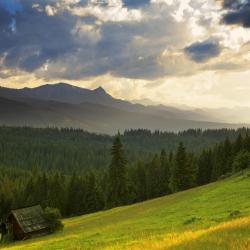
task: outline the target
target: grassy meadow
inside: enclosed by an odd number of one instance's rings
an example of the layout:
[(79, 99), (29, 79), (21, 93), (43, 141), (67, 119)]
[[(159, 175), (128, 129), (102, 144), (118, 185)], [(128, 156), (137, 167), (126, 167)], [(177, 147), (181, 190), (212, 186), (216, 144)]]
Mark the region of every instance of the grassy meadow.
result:
[(230, 249), (237, 250), (250, 250), (250, 171), (201, 187), (156, 199), (133, 205), (121, 207), (88, 215), (65, 219), (63, 222), (65, 226), (64, 230), (56, 234), (21, 242), (17, 242), (6, 245), (0, 245), (0, 249), (17, 250), (40, 250), (69, 249), (73, 250), (84, 249), (100, 249), (111, 250), (122, 249), (132, 250), (159, 249), (179, 249), (226, 250)]

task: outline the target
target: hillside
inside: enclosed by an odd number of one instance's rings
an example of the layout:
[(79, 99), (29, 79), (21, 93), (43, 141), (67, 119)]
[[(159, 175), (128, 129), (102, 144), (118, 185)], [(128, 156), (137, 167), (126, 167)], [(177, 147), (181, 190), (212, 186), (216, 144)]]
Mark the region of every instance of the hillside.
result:
[(215, 183), (183, 192), (130, 206), (122, 207), (85, 216), (76, 217), (64, 220), (65, 227), (64, 231), (56, 234), (41, 238), (16, 243), (2, 248), (12, 250), (24, 250), (71, 249), (166, 249), (215, 249), (240, 249), (245, 250), (249, 249), (250, 243), (250, 199), (249, 195), (250, 185), (250, 174), (249, 171)]
[(183, 130), (191, 128), (213, 129), (220, 128), (234, 128), (243, 127), (243, 124), (233, 124), (224, 122), (217, 118), (212, 118), (212, 116), (199, 111), (185, 110), (178, 109), (173, 107), (160, 106), (146, 106), (139, 104), (134, 104), (124, 100), (117, 99), (108, 94), (102, 87), (93, 90), (85, 89), (63, 83), (51, 85), (48, 84), (35, 88), (13, 89), (0, 87), (0, 125), (44, 127), (50, 126), (81, 128), (91, 132), (105, 133), (111, 134), (128, 129), (146, 128), (152, 130), (173, 131), (177, 132)]
[[(61, 130), (49, 128), (45, 129), (29, 128), (14, 128), (0, 127), (0, 152), (1, 166), (8, 168), (14, 168), (30, 170), (35, 164), (39, 169), (49, 170), (52, 166), (54, 170), (59, 170), (65, 173), (72, 173), (72, 171), (77, 171), (81, 172), (92, 167), (102, 169), (108, 166), (110, 161), (110, 150), (112, 143), (113, 137), (106, 135), (99, 135), (77, 130)], [(164, 148), (168, 152), (174, 151), (180, 142), (184, 143), (188, 151), (199, 152), (204, 149), (213, 146), (217, 143), (222, 142), (227, 137), (234, 141), (239, 134), (246, 135), (250, 130), (245, 129), (237, 130), (212, 130), (200, 131), (188, 130), (177, 134), (169, 133), (152, 133), (146, 130), (128, 131), (122, 135), (122, 140), (126, 151), (125, 156), (130, 165), (136, 163), (139, 159), (149, 161)]]

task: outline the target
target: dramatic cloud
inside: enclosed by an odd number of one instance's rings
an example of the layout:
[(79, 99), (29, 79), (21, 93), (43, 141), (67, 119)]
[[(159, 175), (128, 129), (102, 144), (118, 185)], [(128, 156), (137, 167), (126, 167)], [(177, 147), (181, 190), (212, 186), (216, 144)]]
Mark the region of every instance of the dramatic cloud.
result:
[[(195, 62), (204, 63), (220, 55), (221, 49), (218, 41), (222, 38), (226, 40), (224, 33), (216, 31), (215, 40), (206, 40), (211, 34), (219, 21), (218, 7), (213, 5), (211, 0), (207, 1), (195, 0), (176, 1), (168, 0), (62, 0), (38, 0), (34, 1), (18, 0), (2, 0), (0, 7), (0, 56), (2, 60), (2, 69), (15, 72), (21, 71), (33, 73), (39, 78), (47, 79), (66, 79), (76, 80), (108, 74), (117, 77), (152, 80), (167, 76), (188, 75), (195, 73), (198, 69), (188, 60), (184, 57), (184, 53)], [(227, 44), (232, 45), (231, 39), (227, 38)], [(221, 60), (216, 65), (224, 65)]]
[(146, 5), (150, 3), (150, 0), (123, 0), (124, 5), (129, 7), (134, 8), (140, 7), (144, 5)]
[[(26, 1), (22, 0), (19, 9), (11, 12), (6, 7), (0, 8), (3, 27), (0, 32), (0, 54), (3, 58), (3, 64), (6, 68), (36, 73), (38, 77), (49, 79), (57, 78), (74, 79), (96, 76), (109, 73), (116, 76), (140, 79), (154, 79), (164, 76), (169, 72), (160, 60), (162, 52), (169, 46), (182, 47), (189, 38), (188, 27), (176, 21), (172, 14), (172, 9), (168, 6), (151, 5), (147, 1), (124, 2), (120, 0), (90, 1), (65, 1), (48, 0)], [(142, 5), (144, 9), (133, 9)]]
[(241, 26), (249, 28), (250, 26), (250, 0), (224, 0), (223, 5), (223, 6), (228, 12), (224, 15), (223, 20), (226, 24), (230, 24), (230, 25), (234, 24), (241, 25)]
[[(220, 75), (226, 87), (225, 79), (229, 80), (228, 74), (238, 75), (243, 85), (243, 78), (239, 76), (250, 68), (249, 46), (250, 42), (249, 23), (249, 0), (133, 0), (0, 0), (0, 85), (9, 86), (34, 86), (45, 82), (68, 81), (76, 83), (80, 86), (91, 87), (102, 85), (118, 97), (138, 99), (139, 98), (152, 98), (157, 102), (165, 101), (184, 100), (191, 103), (193, 99), (185, 99), (186, 92), (190, 91), (193, 97), (197, 92), (199, 102), (204, 104), (214, 99), (217, 104), (219, 99), (212, 96), (204, 96), (209, 87), (214, 88), (210, 95), (218, 94)], [(232, 83), (232, 92), (237, 92)], [(231, 98), (224, 103), (231, 103)]]
[(219, 56), (221, 52), (221, 48), (218, 42), (210, 39), (202, 42), (197, 42), (192, 44), (184, 49), (185, 53), (194, 61), (199, 63), (200, 62), (204, 62), (212, 58)]
[[(75, 26), (76, 20), (71, 16), (66, 13), (54, 16), (50, 16), (45, 12), (39, 12), (32, 8), (32, 6), (24, 6), (24, 10), (15, 14), (10, 16), (7, 11), (1, 10), (1, 17), (5, 15), (5, 22), (3, 22), (4, 26), (1, 30), (0, 39), (0, 55), (4, 57), (4, 63), (6, 67), (15, 68), (19, 68), (30, 72), (42, 66), (47, 60), (55, 60), (76, 49), (76, 42), (72, 34), (72, 30)], [(15, 25), (13, 26), (13, 19)]]
[[(122, 1), (123, 0), (92, 0), (88, 2), (82, 1), (74, 5), (71, 5), (66, 8), (71, 14), (81, 17), (91, 16), (95, 17), (101, 21), (104, 22), (121, 22), (125, 21), (125, 22), (129, 21), (131, 22), (135, 21), (139, 21), (142, 19), (142, 15), (140, 10), (127, 8)], [(60, 6), (61, 8), (66, 5), (62, 5), (64, 6)]]

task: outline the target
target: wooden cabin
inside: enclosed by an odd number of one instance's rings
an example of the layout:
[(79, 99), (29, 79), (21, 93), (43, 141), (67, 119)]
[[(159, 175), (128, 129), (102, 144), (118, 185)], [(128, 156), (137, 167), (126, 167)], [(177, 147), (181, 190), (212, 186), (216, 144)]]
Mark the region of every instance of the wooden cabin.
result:
[(27, 239), (33, 237), (50, 233), (50, 229), (44, 215), (44, 212), (40, 205), (36, 205), (38, 206), (34, 206), (15, 210), (12, 210), (9, 215), (7, 219), (7, 225), (8, 233), (12, 234), (15, 240), (20, 240)]

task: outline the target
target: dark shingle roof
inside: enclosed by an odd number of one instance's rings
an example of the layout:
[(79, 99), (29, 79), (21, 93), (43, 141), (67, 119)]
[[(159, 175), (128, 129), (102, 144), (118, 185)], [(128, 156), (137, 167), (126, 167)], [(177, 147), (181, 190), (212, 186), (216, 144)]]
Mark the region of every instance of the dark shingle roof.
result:
[(10, 213), (14, 216), (24, 233), (28, 233), (37, 231), (48, 228), (48, 224), (44, 216), (44, 213), (40, 205), (35, 206), (26, 208), (24, 208), (10, 211), (12, 212)]

